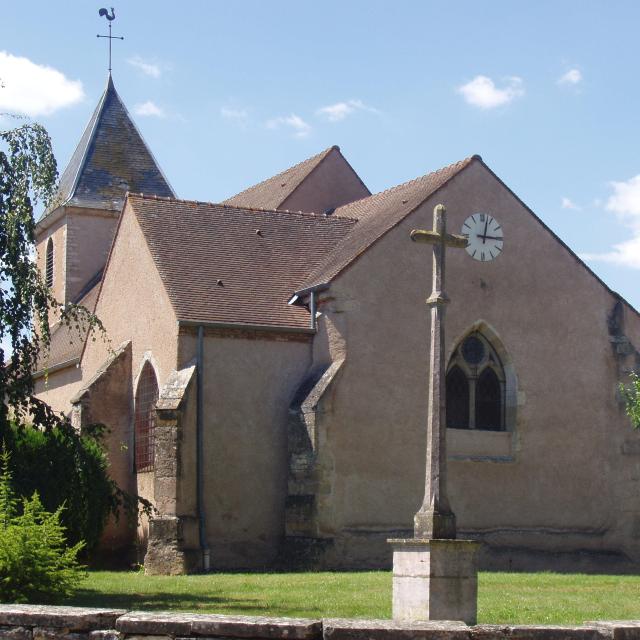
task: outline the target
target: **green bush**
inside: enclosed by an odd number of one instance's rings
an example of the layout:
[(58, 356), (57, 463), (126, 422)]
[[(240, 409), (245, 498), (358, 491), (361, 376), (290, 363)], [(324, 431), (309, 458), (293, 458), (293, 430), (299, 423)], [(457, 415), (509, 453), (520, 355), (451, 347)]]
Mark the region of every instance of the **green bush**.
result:
[(11, 455), (10, 465), (15, 493), (19, 496), (30, 496), (37, 492), (44, 508), (52, 513), (65, 505), (60, 517), (66, 532), (67, 541), (72, 545), (82, 541), (88, 553), (97, 546), (109, 514), (116, 513), (120, 502), (117, 487), (109, 477), (107, 471), (108, 461), (101, 443), (99, 430), (81, 434), (70, 426), (63, 423), (49, 430), (39, 429), (29, 425), (21, 426), (11, 425), (1, 434)]
[(63, 506), (51, 513), (44, 509), (37, 492), (30, 497), (18, 500), (12, 486), (8, 452), (3, 449), (0, 464), (0, 601), (15, 603), (37, 603), (50, 602), (72, 595), (80, 581), (86, 577), (76, 557), (83, 546), (82, 541), (67, 547), (64, 526), (60, 523)]

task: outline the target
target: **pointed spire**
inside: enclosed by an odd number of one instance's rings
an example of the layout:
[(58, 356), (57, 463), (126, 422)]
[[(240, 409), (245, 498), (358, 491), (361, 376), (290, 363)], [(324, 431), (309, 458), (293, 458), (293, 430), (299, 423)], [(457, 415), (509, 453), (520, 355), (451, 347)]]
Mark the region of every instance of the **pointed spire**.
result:
[(126, 192), (131, 191), (171, 197), (176, 196), (130, 116), (115, 88), (112, 76), (109, 72), (105, 90), (68, 165), (62, 175), (57, 198), (53, 207), (46, 211), (40, 221), (56, 208), (64, 204), (74, 206), (118, 211), (122, 208)]

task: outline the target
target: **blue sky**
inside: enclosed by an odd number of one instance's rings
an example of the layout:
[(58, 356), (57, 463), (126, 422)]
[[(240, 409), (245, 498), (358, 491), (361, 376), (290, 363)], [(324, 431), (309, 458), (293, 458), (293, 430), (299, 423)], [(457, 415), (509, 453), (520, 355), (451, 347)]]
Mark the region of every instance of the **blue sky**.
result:
[[(640, 86), (638, 79), (640, 3), (636, 1), (439, 1), (247, 1), (127, 2), (115, 7), (114, 33), (126, 39), (114, 42), (113, 73), (116, 87), (180, 198), (218, 201), (336, 143), (371, 190), (376, 192), (476, 153), (607, 283), (639, 309), (640, 229)], [(61, 169), (65, 166), (104, 87), (107, 73), (106, 42), (95, 35), (107, 32), (106, 20), (98, 16), (99, 3), (71, 0), (60, 3), (24, 0), (3, 5), (0, 27), (0, 111), (25, 111), (49, 129)]]

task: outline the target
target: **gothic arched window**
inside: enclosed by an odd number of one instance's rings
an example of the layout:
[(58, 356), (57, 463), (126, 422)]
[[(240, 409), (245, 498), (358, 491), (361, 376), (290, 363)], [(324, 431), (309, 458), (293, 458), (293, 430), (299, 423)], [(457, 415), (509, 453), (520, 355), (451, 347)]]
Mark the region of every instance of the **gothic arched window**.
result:
[(501, 431), (505, 430), (505, 375), (503, 365), (496, 351), (482, 333), (475, 331), (463, 339), (451, 357), (446, 376), (447, 428)]
[(156, 375), (150, 362), (146, 362), (140, 375), (135, 396), (135, 430), (134, 434), (135, 470), (139, 472), (153, 470), (154, 466), (155, 419), (156, 413), (155, 411), (159, 393)]
[(54, 278), (54, 248), (52, 238), (49, 238), (46, 248), (45, 267), (45, 282), (48, 287), (52, 287)]

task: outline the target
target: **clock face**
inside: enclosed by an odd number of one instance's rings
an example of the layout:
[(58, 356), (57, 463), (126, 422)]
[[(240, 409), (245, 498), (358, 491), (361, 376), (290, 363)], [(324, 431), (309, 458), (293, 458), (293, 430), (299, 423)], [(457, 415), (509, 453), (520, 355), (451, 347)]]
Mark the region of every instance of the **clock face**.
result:
[(501, 225), (491, 215), (484, 213), (474, 213), (465, 220), (460, 233), (468, 238), (468, 245), (465, 250), (475, 259), (479, 261), (489, 261), (494, 259), (502, 252), (503, 244), (503, 231)]

